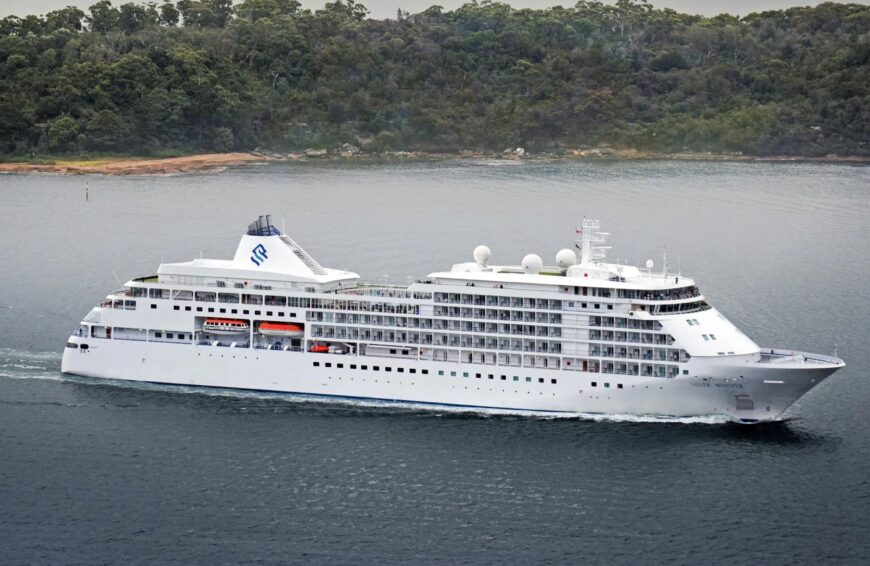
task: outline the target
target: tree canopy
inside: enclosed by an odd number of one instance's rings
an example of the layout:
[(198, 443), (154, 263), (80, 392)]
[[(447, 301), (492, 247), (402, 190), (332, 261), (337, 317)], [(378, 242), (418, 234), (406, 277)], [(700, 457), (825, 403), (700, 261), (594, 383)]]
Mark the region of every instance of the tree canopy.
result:
[(0, 154), (103, 152), (150, 154), (158, 151), (249, 150), (259, 146), (279, 151), (352, 143), (373, 149), (437, 150), (527, 148), (539, 151), (604, 144), (665, 152), (682, 150), (797, 155), (870, 154), (870, 6), (828, 3), (815, 7), (761, 12), (741, 18), (725, 15), (709, 18), (653, 8), (642, 1), (618, 0), (614, 5), (582, 0), (572, 7), (531, 10), (488, 1), (468, 3), (450, 12), (437, 5), (415, 15), (400, 11), (395, 19), (369, 19), (367, 8), (353, 0), (334, 0), (318, 10), (302, 10), (298, 0), (185, 0), (120, 4), (99, 0), (85, 12), (72, 6), (40, 16), (7, 17), (0, 22)]

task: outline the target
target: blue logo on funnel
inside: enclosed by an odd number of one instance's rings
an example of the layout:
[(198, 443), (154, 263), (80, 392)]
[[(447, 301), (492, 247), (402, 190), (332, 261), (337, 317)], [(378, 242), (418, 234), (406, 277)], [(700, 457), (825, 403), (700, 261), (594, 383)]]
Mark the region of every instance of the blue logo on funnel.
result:
[(267, 250), (262, 244), (258, 244), (252, 251), (251, 261), (256, 265), (259, 266), (267, 259)]

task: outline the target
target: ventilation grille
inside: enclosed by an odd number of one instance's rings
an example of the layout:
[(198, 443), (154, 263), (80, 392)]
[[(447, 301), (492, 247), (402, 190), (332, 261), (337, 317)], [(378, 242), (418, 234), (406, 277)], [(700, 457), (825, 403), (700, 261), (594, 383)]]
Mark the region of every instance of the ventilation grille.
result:
[(754, 410), (754, 403), (752, 399), (751, 395), (736, 395), (736, 410)]

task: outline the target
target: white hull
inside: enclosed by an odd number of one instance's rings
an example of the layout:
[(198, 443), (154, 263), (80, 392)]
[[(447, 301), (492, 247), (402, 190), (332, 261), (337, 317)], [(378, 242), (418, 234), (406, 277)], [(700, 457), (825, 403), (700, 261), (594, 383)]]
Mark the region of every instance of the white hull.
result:
[[(708, 377), (682, 376), (666, 378), (468, 364), (443, 363), (397, 358), (354, 356), (116, 340), (70, 339), (90, 344), (87, 350), (66, 348), (61, 368), (64, 372), (89, 377), (182, 385), (296, 393), (324, 396), (369, 399), (515, 411), (679, 417), (702, 417), (720, 414), (736, 421), (753, 422), (776, 420), (796, 400), (838, 368), (829, 365), (803, 364), (786, 371), (780, 364), (750, 364), (740, 359), (693, 360), (694, 373)], [(738, 407), (737, 395), (751, 395), (752, 409)], [(350, 364), (380, 367), (379, 371), (350, 369)], [(725, 378), (738, 373), (744, 377)]]

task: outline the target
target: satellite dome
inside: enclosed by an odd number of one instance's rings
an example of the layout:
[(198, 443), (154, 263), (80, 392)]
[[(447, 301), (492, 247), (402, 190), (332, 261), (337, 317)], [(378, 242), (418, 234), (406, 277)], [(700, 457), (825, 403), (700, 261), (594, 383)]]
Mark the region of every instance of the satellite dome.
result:
[(571, 266), (577, 264), (577, 259), (576, 255), (574, 251), (566, 248), (559, 251), (556, 256), (556, 262), (561, 268), (566, 269)]
[(654, 267), (654, 263), (652, 259), (648, 259), (645, 264), (646, 266), (646, 268), (651, 269)]
[(473, 249), (473, 257), (479, 266), (485, 267), (487, 264), (491, 256), (491, 250), (485, 245), (479, 245)]
[(522, 267), (526, 274), (538, 274), (541, 270), (543, 266), (543, 262), (540, 256), (536, 254), (528, 254), (523, 258), (522, 263)]

